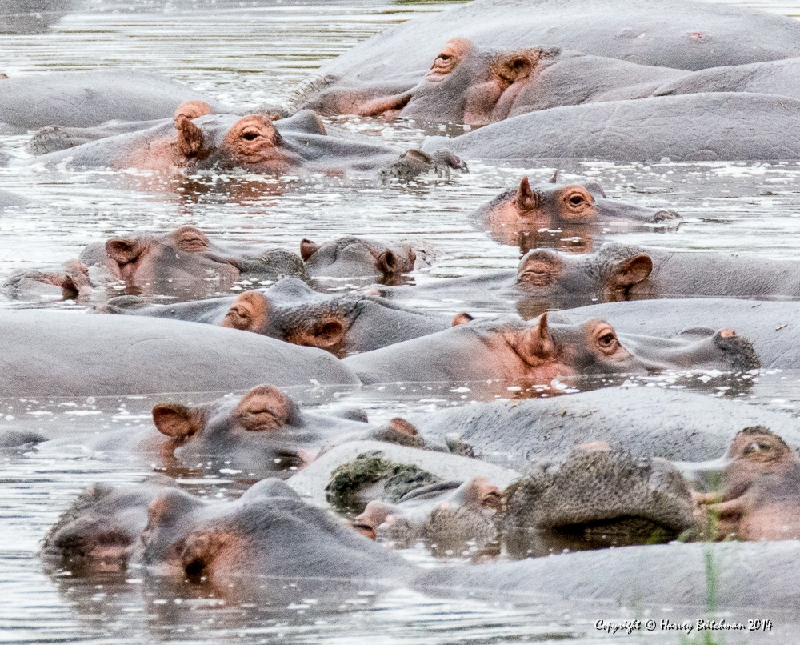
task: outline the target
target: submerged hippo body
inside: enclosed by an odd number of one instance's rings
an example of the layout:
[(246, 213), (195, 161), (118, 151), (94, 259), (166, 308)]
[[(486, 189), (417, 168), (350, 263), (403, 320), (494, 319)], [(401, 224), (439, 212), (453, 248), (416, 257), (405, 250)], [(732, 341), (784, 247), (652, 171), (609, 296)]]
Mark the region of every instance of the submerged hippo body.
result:
[(238, 245), (219, 244), (210, 240), (203, 232), (192, 226), (184, 226), (170, 233), (162, 234), (145, 234), (114, 238), (87, 246), (78, 259), (66, 262), (64, 273), (52, 273), (24, 271), (12, 275), (3, 286), (5, 293), (16, 299), (29, 299), (44, 284), (56, 291), (60, 288), (65, 299), (89, 295), (95, 287), (107, 287), (111, 293), (130, 293), (145, 296), (157, 296), (180, 300), (191, 300), (227, 292), (241, 281), (277, 280), (287, 275), (306, 276), (300, 257), (290, 252), (273, 248), (261, 249)]
[(592, 227), (599, 224), (653, 224), (673, 226), (679, 222), (680, 216), (672, 210), (646, 208), (634, 204), (608, 198), (600, 185), (596, 183), (560, 185), (548, 183), (531, 186), (527, 177), (523, 177), (517, 187), (505, 190), (488, 203), (470, 214), (476, 225), (489, 231), (493, 239), (502, 243), (520, 246), (526, 251), (541, 245), (537, 235), (544, 230), (558, 230), (563, 232), (558, 236), (559, 241), (565, 238), (569, 239), (571, 245), (582, 245), (574, 239), (591, 239)]
[(414, 271), (418, 262), (425, 262), (408, 243), (390, 246), (374, 240), (352, 237), (344, 237), (333, 241), (320, 244), (304, 238), (301, 243), (301, 254), (307, 271), (311, 277), (321, 282), (330, 279), (339, 279), (362, 278), (377, 279), (380, 283), (389, 285), (400, 284), (404, 281), (404, 275)]
[(762, 426), (748, 427), (739, 432), (732, 442), (728, 455), (732, 462), (723, 471), (723, 490), (718, 494), (714, 493), (698, 496), (700, 502), (714, 519), (718, 539), (734, 539), (754, 541), (765, 540), (796, 540), (800, 535), (800, 521), (798, 514), (800, 503), (800, 457), (779, 436)]
[(493, 379), (545, 386), (558, 377), (645, 372), (667, 369), (713, 369), (744, 371), (760, 366), (749, 342), (727, 329), (674, 339), (629, 336), (621, 341), (611, 325), (597, 318), (568, 325), (551, 325), (544, 314), (531, 323), (473, 323), (344, 359), (344, 363), (358, 374), (363, 383), (483, 381)]
[(312, 378), (321, 384), (356, 384), (356, 378), (331, 355), (314, 348), (299, 347), (261, 336), (205, 325), (174, 321), (36, 310), (1, 312), (0, 333), (5, 350), (1, 358), (0, 392), (5, 396), (80, 396), (177, 392), (225, 392), (246, 389), (266, 380), (278, 386), (309, 385)]
[(529, 113), (496, 123), (447, 141), (440, 137), (426, 139), (423, 149), (436, 150), (445, 146), (454, 153), (466, 158), (497, 159), (590, 159), (624, 161), (658, 161), (665, 158), (675, 161), (706, 161), (792, 159), (800, 158), (800, 137), (792, 134), (800, 130), (800, 103), (791, 98), (762, 94), (720, 92), (664, 96), (631, 101), (596, 102)]
[[(328, 135), (319, 118), (313, 112), (303, 111), (290, 118), (274, 121), (263, 115), (210, 114), (204, 110), (202, 114), (176, 114), (173, 121), (164, 122), (145, 130), (122, 134), (39, 156), (29, 163), (57, 166), (64, 163), (72, 167), (133, 168), (168, 172), (241, 169), (256, 173), (279, 174), (304, 168), (312, 172), (329, 171), (371, 171), (381, 168), (391, 174), (394, 168), (403, 167), (404, 156), (397, 151), (365, 140)], [(417, 174), (439, 166), (436, 159), (419, 152), (420, 163), (414, 169)], [(444, 153), (444, 166), (459, 167), (460, 161)]]
[(448, 41), (436, 57), (431, 68), (416, 85), (390, 95), (383, 94), (384, 84), (363, 88), (329, 87), (305, 105), (329, 114), (348, 112), (371, 116), (380, 115), (410, 118), (423, 122), (464, 124), (472, 127), (484, 125), (528, 112), (566, 105), (574, 105), (595, 101), (645, 98), (661, 85), (686, 75), (685, 71), (653, 66), (639, 65), (618, 59), (593, 56), (557, 48), (525, 47), (507, 50), (489, 50), (477, 47), (465, 38), (455, 38)]
[(795, 321), (800, 313), (800, 304), (795, 302), (758, 302), (728, 298), (683, 298), (679, 299), (663, 299), (593, 305), (555, 314), (553, 319), (572, 320), (583, 320), (588, 316), (604, 316), (622, 335), (639, 333), (670, 336), (686, 330), (711, 332), (722, 320), (750, 340), (765, 369), (797, 369), (800, 365), (800, 336)]
[(555, 0), (481, 0), (433, 15), (419, 17), (377, 35), (323, 66), (320, 73), (354, 83), (382, 81), (387, 83), (403, 74), (417, 80), (450, 38), (469, 38), (476, 46), (507, 49), (535, 46), (565, 48), (593, 55), (616, 58), (639, 64), (693, 70), (724, 65), (736, 65), (787, 58), (800, 55), (800, 27), (789, 18), (724, 5), (676, 0), (570, 0), (566, 2)]
[(137, 307), (138, 299), (114, 299), (107, 308), (113, 312), (214, 324), (268, 336), (295, 344), (322, 348), (337, 355), (368, 351), (451, 327), (452, 319), (446, 315), (429, 314), (394, 304), (381, 298), (353, 294), (327, 295), (315, 292), (299, 279), (287, 278), (263, 291), (248, 291), (236, 297), (200, 301), (191, 303)]
[(108, 71), (83, 71), (50, 73), (24, 77), (0, 79), (0, 123), (18, 133), (47, 126), (92, 127), (113, 120), (140, 122), (171, 117), (178, 106), (187, 101), (197, 100), (211, 102), (200, 93), (155, 73), (127, 70)]
[(475, 455), (522, 470), (529, 461), (559, 462), (564, 460), (577, 445), (600, 441), (608, 443), (613, 450), (624, 450), (635, 458), (657, 457), (682, 462), (700, 462), (719, 459), (727, 450), (737, 431), (748, 425), (761, 425), (770, 427), (783, 436), (790, 445), (800, 448), (800, 423), (790, 415), (732, 401), (684, 391), (641, 387), (600, 389), (556, 398), (523, 401), (482, 403), (449, 410), (406, 416), (426, 440), (433, 443), (452, 433), (460, 435), (463, 442), (473, 447)]
[[(749, 544), (673, 544), (610, 549), (498, 564), (424, 569), (416, 567), (331, 517), (327, 511), (308, 506), (282, 482), (267, 479), (251, 487), (237, 502), (205, 502), (164, 483), (156, 495), (142, 493), (140, 502), (130, 504), (138, 519), (124, 522), (125, 527), (142, 526), (137, 542), (126, 560), (156, 575), (197, 582), (207, 581), (224, 597), (234, 600), (281, 601), (311, 597), (308, 592), (329, 589), (339, 606), (343, 587), (362, 589), (369, 581), (411, 586), (420, 591), (431, 590), (440, 595), (467, 588), (474, 594), (542, 600), (542, 596), (584, 602), (594, 600), (629, 607), (645, 604), (663, 607), (677, 604), (707, 611), (709, 566), (712, 570), (717, 610), (747, 607), (798, 609), (796, 585), (800, 547), (796, 541)], [(69, 566), (76, 545), (89, 544), (88, 555), (99, 561), (104, 550), (91, 548), (102, 541), (103, 530), (97, 523), (87, 522), (49, 535), (42, 553), (47, 560)], [(114, 517), (119, 510), (108, 504), (100, 508), (90, 490), (63, 514), (56, 526), (66, 528), (75, 518)], [(115, 488), (102, 497), (124, 496), (135, 486)]]

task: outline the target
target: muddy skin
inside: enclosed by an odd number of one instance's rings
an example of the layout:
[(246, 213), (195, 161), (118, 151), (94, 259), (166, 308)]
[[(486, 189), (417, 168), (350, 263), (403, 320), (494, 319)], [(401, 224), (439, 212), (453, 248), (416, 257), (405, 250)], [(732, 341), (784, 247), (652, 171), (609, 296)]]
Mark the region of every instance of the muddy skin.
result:
[(475, 382), (491, 379), (546, 386), (559, 377), (574, 377), (582, 375), (646, 373), (671, 369), (718, 369), (724, 371), (746, 371), (760, 366), (750, 343), (727, 328), (715, 333), (707, 331), (674, 339), (630, 335), (620, 340), (611, 325), (597, 318), (579, 324), (553, 325), (548, 322), (548, 314), (544, 314), (536, 320), (526, 323), (475, 322), (371, 352), (348, 357), (343, 362), (366, 384), (394, 382)]
[(428, 152), (445, 147), (460, 158), (529, 160), (540, 159), (587, 159), (634, 162), (685, 161), (796, 160), (800, 137), (793, 134), (800, 125), (800, 101), (779, 96), (741, 92), (703, 93), (655, 97), (642, 100), (598, 102), (532, 112), (486, 126), (452, 139), (437, 136), (426, 139), (422, 150)]
[(242, 391), (268, 379), (276, 386), (308, 385), (311, 378), (322, 384), (350, 386), (358, 383), (354, 375), (329, 353), (312, 348), (300, 347), (254, 334), (243, 334), (235, 330), (185, 322), (121, 316), (84, 315), (79, 312), (33, 310), (0, 311), (0, 341), (6, 349), (0, 358), (0, 390), (7, 396), (80, 396), (149, 394), (175, 392), (221, 392)]
[(548, 183), (531, 186), (526, 176), (516, 188), (508, 189), (493, 199), (490, 203), (473, 213), (472, 218), (479, 227), (487, 229), (494, 240), (511, 245), (524, 245), (527, 237), (534, 236), (543, 229), (559, 229), (563, 231), (559, 238), (570, 237), (591, 236), (591, 226), (603, 223), (640, 223), (676, 226), (681, 218), (676, 212), (662, 209), (650, 209), (607, 198), (601, 186), (595, 183), (566, 185)]
[(60, 72), (2, 79), (3, 91), (0, 97), (0, 122), (19, 133), (50, 126), (62, 128), (94, 128), (112, 120), (141, 124), (145, 128), (148, 122), (158, 119), (169, 119), (180, 105), (189, 101), (201, 101), (219, 109), (214, 102), (195, 91), (159, 74), (130, 70), (86, 71)]
[(206, 405), (186, 406), (179, 403), (160, 403), (153, 408), (153, 421), (158, 431), (167, 438), (168, 448), (179, 462), (187, 466), (210, 462), (239, 470), (250, 476), (265, 476), (278, 471), (296, 471), (314, 460), (322, 447), (340, 435), (362, 431), (365, 423), (333, 416), (301, 411), (291, 399), (276, 388), (268, 385), (262, 385), (252, 388), (242, 397), (227, 397)]
[(424, 251), (418, 260), (417, 251), (408, 244), (389, 246), (374, 240), (351, 237), (346, 237), (320, 244), (307, 239), (302, 239), (300, 251), (308, 273), (313, 278), (319, 280), (329, 279), (366, 278), (377, 279), (379, 283), (387, 285), (403, 284), (406, 280), (405, 275), (415, 270), (417, 262), (424, 263)]
[(716, 539), (733, 539), (749, 541), (770, 540), (795, 540), (800, 538), (800, 521), (798, 511), (800, 500), (800, 456), (778, 436), (763, 426), (753, 426), (740, 431), (734, 439), (728, 452), (728, 458), (733, 461), (723, 471), (723, 488), (721, 493), (695, 494), (699, 508), (712, 518), (712, 526), (716, 526)]
[(432, 314), (398, 305), (381, 298), (352, 293), (329, 295), (315, 292), (299, 279), (285, 278), (264, 291), (245, 291), (240, 296), (166, 305), (153, 305), (135, 297), (113, 298), (104, 309), (109, 312), (205, 323), (256, 333), (299, 345), (320, 348), (340, 357), (353, 353), (373, 350), (401, 341), (422, 336), (448, 328), (453, 323), (447, 315)]
[(176, 300), (194, 300), (221, 293), (228, 293), (235, 284), (244, 280), (254, 281), (277, 280), (286, 275), (295, 275), (305, 279), (305, 271), (299, 257), (287, 251), (271, 248), (261, 249), (217, 244), (195, 227), (185, 226), (166, 234), (146, 234), (115, 238), (87, 246), (77, 260), (71, 260), (65, 264), (63, 273), (52, 273), (24, 271), (10, 276), (3, 287), (4, 294), (16, 299), (34, 299), (38, 293), (45, 295), (61, 288), (63, 299), (86, 299), (94, 296), (94, 290), (104, 287), (112, 294), (128, 293), (149, 297), (158, 296)]

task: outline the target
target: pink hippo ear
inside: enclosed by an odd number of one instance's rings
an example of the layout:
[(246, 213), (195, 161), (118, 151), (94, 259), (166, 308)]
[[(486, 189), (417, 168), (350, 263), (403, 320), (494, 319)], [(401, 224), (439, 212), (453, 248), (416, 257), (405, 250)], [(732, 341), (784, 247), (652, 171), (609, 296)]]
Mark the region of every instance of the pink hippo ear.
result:
[(300, 249), (301, 257), (304, 262), (308, 261), (311, 256), (320, 248), (320, 245), (313, 242), (305, 238), (301, 239)]
[(474, 320), (474, 316), (473, 316), (467, 312), (461, 312), (456, 314), (452, 322), (452, 326), (458, 326), (470, 323)]
[(158, 431), (167, 436), (178, 439), (184, 439), (194, 435), (200, 428), (202, 420), (199, 410), (178, 404), (157, 404), (152, 411), (153, 420)]
[(376, 259), (376, 267), (386, 277), (394, 276), (402, 272), (401, 259), (391, 250), (386, 248)]
[(229, 533), (220, 531), (195, 531), (185, 539), (181, 553), (181, 565), (187, 578), (194, 580), (210, 575), (215, 557), (227, 545)]
[(325, 318), (310, 321), (306, 324), (301, 324), (292, 329), (287, 330), (284, 334), (283, 340), (293, 344), (310, 347), (315, 347), (336, 353), (337, 348), (341, 348), (345, 344), (346, 330), (345, 326), (339, 318)]
[(652, 271), (653, 267), (652, 259), (646, 253), (641, 253), (619, 262), (613, 269), (610, 279), (616, 287), (628, 288), (642, 282), (648, 278)]
[(527, 177), (525, 177), (521, 180), (516, 197), (516, 202), (517, 206), (520, 210), (527, 211), (535, 210), (541, 206), (541, 199), (539, 194), (531, 189), (529, 181)]
[(554, 359), (556, 351), (556, 347), (549, 330), (547, 312), (540, 316), (538, 321), (534, 326), (527, 329), (522, 335), (518, 344), (518, 353), (527, 363), (533, 367), (538, 367), (546, 364)]
[(127, 264), (136, 260), (144, 250), (145, 246), (141, 241), (135, 238), (131, 239), (119, 238), (107, 240), (105, 246), (107, 255), (119, 264)]
[(184, 117), (180, 117), (176, 120), (175, 125), (178, 135), (174, 145), (175, 152), (185, 160), (199, 159), (203, 158), (204, 136), (202, 130), (189, 119)]

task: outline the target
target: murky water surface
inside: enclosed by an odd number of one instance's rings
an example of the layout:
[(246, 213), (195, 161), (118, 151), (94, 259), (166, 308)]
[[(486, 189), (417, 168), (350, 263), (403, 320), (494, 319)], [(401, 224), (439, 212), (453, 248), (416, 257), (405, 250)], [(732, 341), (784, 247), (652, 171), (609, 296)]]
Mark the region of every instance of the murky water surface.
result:
[[(296, 249), (304, 236), (321, 241), (345, 234), (357, 234), (424, 247), (433, 266), (416, 278), (418, 285), (493, 269), (515, 269), (520, 249), (495, 242), (469, 224), (469, 212), (525, 175), (541, 182), (559, 170), (563, 179), (592, 179), (601, 182), (610, 197), (679, 211), (684, 219), (677, 232), (653, 228), (595, 230), (594, 243), (611, 239), (686, 252), (706, 250), (792, 259), (800, 253), (800, 163), (588, 163), (527, 165), (470, 159), (470, 174), (423, 178), (409, 185), (382, 184), (374, 177), (269, 177), (211, 174), (167, 182), (147, 173), (52, 171), (37, 168), (0, 167), (0, 188), (30, 197), (30, 205), (7, 210), (0, 219), (0, 281), (19, 268), (54, 267), (77, 254), (89, 242), (136, 231), (163, 231), (191, 223), (216, 238)], [(317, 611), (313, 602), (288, 607), (228, 605), (224, 599), (188, 587), (166, 588), (136, 572), (87, 581), (56, 571), (45, 572), (35, 554), (42, 535), (82, 487), (97, 481), (120, 484), (139, 481), (158, 468), (144, 460), (113, 453), (90, 453), (76, 445), (55, 453), (44, 450), (0, 458), (0, 642), (209, 643), (225, 640), (248, 643), (483, 643), (576, 641), (633, 642), (594, 629), (594, 620), (632, 614), (612, 606), (574, 607), (546, 599), (436, 598), (401, 589), (379, 593), (365, 589), (333, 610)], [(74, 9), (21, 18), (7, 1), (0, 8), (22, 30), (29, 24), (49, 25), (43, 33), (0, 35), (0, 71), (13, 76), (52, 71), (124, 66), (158, 71), (225, 102), (244, 108), (287, 104), (298, 84), (321, 64), (371, 35), (422, 12), (438, 11), (446, 5), (376, 0), (341, 2), (269, 2), (213, 0), (91, 0), (61, 4)], [(154, 401), (144, 396), (93, 400), (0, 400), (0, 427), (44, 431), (56, 435), (89, 434), (146, 421)], [(464, 404), (479, 396), (472, 389), (426, 385), (362, 390), (343, 395), (317, 389), (292, 392), (300, 401), (326, 409), (359, 405), (378, 421), (401, 413)], [(799, 374), (768, 371), (731, 387), (699, 373), (627, 381), (631, 387), (683, 387), (793, 411), (800, 403)], [(405, 147), (421, 142), (425, 134), (413, 124), (352, 118), (332, 120), (330, 124)], [(188, 490), (209, 497), (237, 497), (250, 482), (200, 466), (195, 470), (173, 472)], [(469, 308), (484, 316), (499, 312), (495, 305), (470, 301), (421, 301), (416, 304), (453, 313)], [(28, 135), (0, 136), (2, 154), (25, 159)], [(789, 15), (800, 15), (798, 3), (763, 0), (738, 3)], [(421, 549), (412, 549), (406, 556), (424, 566), (443, 566)], [(776, 632), (776, 642), (791, 642), (793, 632), (789, 619)], [(649, 634), (638, 640), (679, 643), (680, 636)], [(557, 246), (568, 231), (546, 232)]]

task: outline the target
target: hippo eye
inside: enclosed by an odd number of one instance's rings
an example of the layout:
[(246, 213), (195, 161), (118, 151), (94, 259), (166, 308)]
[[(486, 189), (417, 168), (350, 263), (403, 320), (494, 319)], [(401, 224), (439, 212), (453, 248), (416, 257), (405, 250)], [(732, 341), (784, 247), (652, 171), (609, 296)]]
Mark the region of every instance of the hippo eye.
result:
[(615, 346), (617, 342), (616, 335), (612, 332), (607, 332), (598, 337), (597, 341), (600, 347), (604, 349), (609, 349)]

